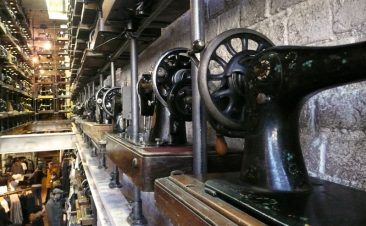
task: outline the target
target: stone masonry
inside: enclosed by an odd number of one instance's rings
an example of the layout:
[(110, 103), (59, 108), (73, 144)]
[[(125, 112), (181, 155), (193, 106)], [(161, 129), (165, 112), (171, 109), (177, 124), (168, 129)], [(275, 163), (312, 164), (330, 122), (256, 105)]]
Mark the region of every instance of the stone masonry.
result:
[[(265, 35), (277, 45), (309, 45), (314, 46), (337, 45), (362, 41), (366, 41), (366, 0), (361, 0), (205, 0), (205, 38), (207, 43), (223, 31), (239, 27), (253, 29)], [(310, 98), (304, 106), (300, 118), (300, 133), (302, 149), (309, 175), (366, 191), (366, 130), (366, 95), (365, 82), (347, 85), (324, 91)], [(190, 48), (191, 44), (190, 15), (189, 11), (162, 31), (161, 37), (139, 55), (138, 62), (138, 71), (139, 75), (153, 70), (154, 65), (162, 53), (172, 48), (179, 47)], [(153, 193), (142, 192), (143, 211), (145, 216), (149, 216), (148, 225), (171, 225), (168, 219), (161, 215), (156, 209)], [(117, 73), (117, 84), (130, 84), (130, 68), (127, 66)], [(227, 140), (229, 148), (243, 148), (243, 139), (232, 138)], [(207, 139), (213, 144), (215, 133), (208, 124)], [(124, 189), (130, 190), (131, 182), (123, 176)], [(187, 123), (188, 138), (191, 139), (192, 133), (191, 124)], [(111, 83), (108, 77), (106, 82)]]
[[(360, 0), (223, 0), (205, 0), (205, 27), (206, 41), (208, 42), (220, 33), (229, 29), (241, 27), (253, 29), (265, 35), (277, 45), (310, 45), (314, 46), (337, 45), (362, 41), (366, 41), (366, 0)], [(300, 122), (300, 131), (303, 153), (308, 171), (310, 175), (359, 189), (366, 190), (366, 99), (365, 83), (358, 83), (327, 90), (314, 96), (304, 105)], [(169, 49), (177, 47), (185, 47), (190, 48), (190, 12), (188, 12), (162, 31), (161, 37), (139, 55), (138, 71), (140, 75), (152, 70), (156, 61), (162, 53)], [(128, 66), (122, 69), (121, 76), (117, 77), (118, 82), (128, 83), (130, 79), (130, 70)], [(243, 143), (241, 139), (228, 139), (229, 146), (242, 147)], [(210, 128), (208, 133), (211, 138), (215, 133)], [(187, 130), (191, 135), (191, 129), (189, 125)]]

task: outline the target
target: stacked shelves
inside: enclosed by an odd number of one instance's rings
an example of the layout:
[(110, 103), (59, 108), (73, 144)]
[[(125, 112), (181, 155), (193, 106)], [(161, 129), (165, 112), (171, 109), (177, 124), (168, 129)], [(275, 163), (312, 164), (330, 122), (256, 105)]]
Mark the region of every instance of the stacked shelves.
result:
[(7, 0), (9, 1), (0, 0), (0, 134), (16, 127), (21, 126), (33, 120), (34, 110), (34, 102), (32, 92), (32, 78), (34, 73), (29, 55), (33, 53), (28, 46), (28, 42), (31, 37), (31, 33), (29, 29), (27, 20), (21, 7), (16, 0)]
[(98, 13), (96, 5), (96, 1), (91, 0), (89, 1), (73, 0), (70, 5), (69, 23), (70, 41), (71, 74), (72, 90), (72, 100), (82, 99), (86, 85), (93, 81), (96, 86), (99, 80), (100, 75), (109, 75), (110, 62), (113, 61), (115, 68), (123, 67), (129, 64), (130, 54), (129, 41), (131, 36), (136, 37), (137, 45), (137, 52), (140, 53), (155, 40), (160, 36), (162, 28), (167, 26), (189, 9), (189, 0), (175, 1), (157, 1), (140, 5), (133, 1), (127, 1), (119, 0), (109, 1), (105, 0), (102, 4), (102, 11)]
[(39, 69), (40, 73), (35, 75), (34, 82), (34, 89), (36, 97), (35, 103), (37, 112), (36, 113), (37, 117), (44, 117), (45, 114), (62, 114), (67, 118), (71, 112), (70, 89), (69, 79), (70, 75), (70, 60), (68, 54), (69, 36), (67, 33), (67, 29), (63, 29), (59, 28), (57, 35), (55, 32), (54, 37), (49, 38), (53, 43), (53, 48), (50, 50), (38, 52), (39, 60), (40, 58)]

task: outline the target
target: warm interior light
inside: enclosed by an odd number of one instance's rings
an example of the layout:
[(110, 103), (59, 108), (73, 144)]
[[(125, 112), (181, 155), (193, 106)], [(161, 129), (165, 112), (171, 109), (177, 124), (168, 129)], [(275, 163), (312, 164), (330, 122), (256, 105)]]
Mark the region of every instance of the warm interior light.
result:
[(67, 20), (67, 7), (69, 3), (69, 0), (57, 0), (59, 1), (51, 0), (46, 0), (47, 7), (49, 18), (49, 19), (62, 20)]
[(46, 50), (51, 50), (52, 46), (51, 42), (48, 41), (44, 43), (43, 48)]
[(32, 59), (32, 62), (35, 64), (39, 62), (39, 61), (38, 57), (34, 56)]
[(44, 70), (40, 70), (40, 74), (42, 75), (46, 72)]

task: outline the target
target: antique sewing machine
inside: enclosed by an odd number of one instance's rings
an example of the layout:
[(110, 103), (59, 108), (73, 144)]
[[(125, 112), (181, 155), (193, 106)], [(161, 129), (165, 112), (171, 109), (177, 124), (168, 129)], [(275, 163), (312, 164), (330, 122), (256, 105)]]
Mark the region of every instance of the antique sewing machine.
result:
[[(245, 139), (244, 151), (240, 173), (211, 176), (204, 184), (187, 175), (175, 176), (156, 180), (155, 194), (158, 206), (176, 223), (186, 222), (183, 217), (190, 219), (191, 225), (212, 225), (207, 222), (219, 222), (224, 218), (232, 223), (243, 225), (251, 224), (260, 225), (264, 224), (275, 225), (364, 225), (366, 221), (364, 216), (366, 197), (365, 192), (360, 191), (336, 184), (308, 177), (301, 150), (298, 123), (301, 107), (305, 100), (322, 90), (348, 83), (366, 79), (366, 42), (330, 47), (312, 47), (282, 46), (274, 47), (272, 42), (260, 33), (245, 29), (234, 29), (221, 34), (208, 44), (200, 61), (198, 81), (199, 90), (208, 114), (211, 126), (221, 134), (230, 137), (240, 137)], [(164, 204), (167, 200), (176, 203), (173, 208)], [(189, 205), (206, 206), (191, 211)], [(180, 215), (173, 213), (180, 208)], [(192, 205), (192, 197), (197, 199)], [(181, 200), (176, 202), (170, 200)]]
[[(191, 63), (186, 49), (182, 48), (176, 48), (168, 51), (161, 56), (156, 64), (152, 75), (148, 74), (143, 75), (137, 86), (140, 102), (141, 116), (146, 117), (151, 117), (151, 122), (148, 127), (144, 123), (144, 130), (139, 134), (139, 138), (135, 141), (130, 138), (130, 128), (126, 125), (123, 133), (110, 133), (106, 135), (107, 143), (107, 153), (109, 157), (123, 172), (129, 176), (136, 185), (145, 191), (151, 191), (153, 188), (153, 183), (156, 178), (169, 175), (172, 170), (181, 170), (190, 173), (192, 166), (191, 146), (187, 145), (185, 122), (191, 120), (191, 82), (190, 73)], [(129, 107), (123, 106), (124, 111)], [(124, 105), (129, 103), (123, 100)]]

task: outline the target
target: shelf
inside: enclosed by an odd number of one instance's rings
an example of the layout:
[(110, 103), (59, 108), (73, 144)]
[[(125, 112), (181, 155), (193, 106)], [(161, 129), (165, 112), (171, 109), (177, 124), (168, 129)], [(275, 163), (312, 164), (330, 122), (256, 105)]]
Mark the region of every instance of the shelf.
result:
[(33, 84), (37, 85), (52, 85), (56, 83), (53, 82), (37, 82)]
[(75, 44), (74, 51), (81, 50), (79, 51), (84, 51), (87, 46), (87, 45), (86, 41), (85, 41), (81, 39), (77, 39)]
[(7, 89), (7, 90), (15, 92), (21, 94), (26, 97), (32, 98), (32, 95), (22, 90), (9, 85), (4, 83), (5, 82), (0, 81), (0, 87)]
[(18, 57), (22, 60), (28, 64), (28, 66), (32, 66), (32, 64), (28, 55), (24, 54), (23, 50), (22, 49), (17, 43), (14, 38), (6, 29), (3, 23), (0, 22), (0, 35), (3, 41), (8, 44), (15, 48), (15, 51)]
[(54, 95), (39, 95), (38, 94), (37, 99), (55, 99)]
[(73, 14), (80, 15), (82, 11), (83, 3), (83, 1), (81, 0), (76, 0), (74, 6), (72, 7), (73, 9)]
[(4, 130), (0, 131), (1, 136), (2, 135), (5, 134), (5, 135), (9, 132), (18, 128), (26, 127), (27, 126), (31, 124), (30, 120), (28, 120), (28, 122), (25, 122), (20, 124)]
[(12, 63), (6, 62), (4, 66), (4, 68), (10, 69), (10, 70), (15, 72), (20, 78), (25, 80), (29, 82), (31, 82), (31, 78), (30, 78), (32, 75), (33, 74), (29, 71), (24, 71), (16, 65)]
[(65, 70), (69, 70), (70, 68), (70, 66), (64, 66), (62, 67), (57, 67), (57, 70), (61, 70), (59, 71)]
[(41, 52), (37, 52), (38, 55), (43, 56), (52, 56), (52, 51), (45, 51)]
[[(90, 49), (98, 53), (103, 53), (105, 56), (111, 54), (110, 60), (115, 61), (115, 67), (122, 67), (126, 65), (130, 62), (129, 57), (130, 46), (129, 41), (121, 35), (123, 31), (123, 27), (127, 25), (126, 22), (133, 17), (137, 25), (137, 30), (133, 33), (137, 38), (137, 52), (140, 53), (145, 49), (155, 40), (160, 36), (161, 28), (169, 25), (185, 12), (188, 11), (190, 6), (189, 1), (178, 1), (169, 0), (165, 1), (157, 1), (151, 4), (146, 11), (148, 13), (137, 17), (135, 17), (124, 9), (130, 8), (129, 3), (125, 1), (104, 1), (102, 6), (103, 18), (99, 18), (97, 23), (95, 32), (91, 39)], [(77, 74), (76, 79), (73, 81), (75, 89), (72, 96), (84, 87), (87, 81), (91, 81), (97, 78), (96, 76), (85, 75), (84, 68), (88, 68), (87, 62), (84, 55), (81, 64), (81, 69)], [(106, 58), (103, 66), (98, 65), (98, 70), (93, 73), (104, 73), (109, 67), (110, 63), (109, 59)], [(118, 38), (120, 34), (122, 38)], [(114, 37), (116, 39), (109, 40)]]
[(62, 110), (58, 111), (58, 113), (71, 113), (73, 111), (69, 110)]
[(67, 37), (57, 37), (56, 40), (58, 42), (65, 42), (69, 40), (69, 38)]
[(21, 112), (14, 111), (10, 112), (0, 112), (0, 119), (3, 119), (12, 117), (21, 116), (34, 114), (34, 111), (25, 111)]
[(67, 99), (71, 98), (71, 95), (61, 95), (56, 98), (60, 99)]
[(71, 19), (71, 22), (72, 26), (78, 26), (79, 23), (81, 19), (81, 15), (76, 15), (74, 14)]
[(44, 111), (39, 111), (35, 114), (53, 114), (56, 112), (52, 110), (42, 110)]
[[(11, 27), (13, 32), (11, 33), (18, 34), (17, 38), (22, 46), (24, 46), (25, 51), (30, 53), (31, 55), (31, 50), (27, 45), (27, 41), (32, 39), (31, 38), (31, 33), (29, 29), (29, 26), (23, 13), (22, 12), (22, 8), (16, 3), (18, 2), (14, 0), (6, 2), (5, 0), (0, 0), (0, 8), (2, 19), (6, 21)], [(10, 9), (10, 7), (15, 8), (14, 12)], [(11, 6), (9, 5), (7, 4), (11, 4)], [(17, 22), (19, 21), (20, 23)]]
[(81, 23), (84, 24), (92, 24), (95, 22), (95, 18), (97, 17), (98, 10), (97, 12), (98, 6), (96, 3), (85, 3), (85, 1), (82, 8), (81, 17)]
[(89, 40), (89, 36), (92, 29), (91, 26), (85, 24), (81, 24), (77, 27), (76, 38), (79, 39), (86, 41)]

